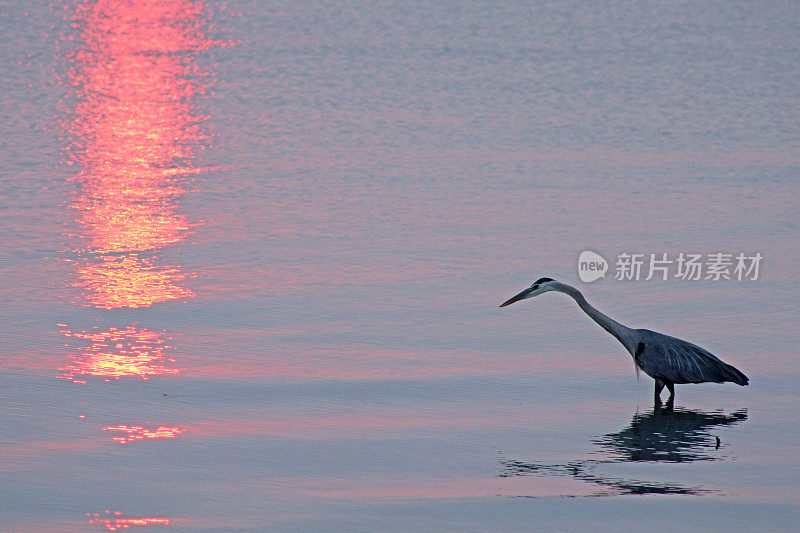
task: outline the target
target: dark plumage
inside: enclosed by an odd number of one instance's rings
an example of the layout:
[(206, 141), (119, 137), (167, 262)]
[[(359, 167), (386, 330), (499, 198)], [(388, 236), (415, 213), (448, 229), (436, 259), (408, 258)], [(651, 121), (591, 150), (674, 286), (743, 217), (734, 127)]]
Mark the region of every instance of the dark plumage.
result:
[(645, 329), (638, 329), (642, 339), (637, 346), (635, 362), (645, 373), (656, 379), (677, 384), (712, 382), (718, 383), (731, 382), (744, 386), (748, 384), (749, 380), (745, 375), (734, 367), (725, 363), (706, 350), (687, 341)]

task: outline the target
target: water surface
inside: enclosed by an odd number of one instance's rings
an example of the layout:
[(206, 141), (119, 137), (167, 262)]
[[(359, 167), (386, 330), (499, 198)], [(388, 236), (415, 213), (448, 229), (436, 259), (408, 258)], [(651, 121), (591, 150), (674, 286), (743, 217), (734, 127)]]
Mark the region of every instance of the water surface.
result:
[[(8, 531), (141, 528), (187, 530), (528, 530), (795, 529), (800, 491), (797, 330), (798, 174), (800, 170), (797, 9), (792, 3), (707, 2), (658, 5), (606, 2), (590, 7), (560, 2), (538, 5), (450, 2), (420, 4), (138, 0), (122, 4), (102, 0), (20, 6), (4, 3), (2, 28), (16, 46), (1, 49), (3, 117), (0, 284), (5, 310), (0, 338), (1, 480), (0, 527)], [(628, 354), (563, 295), (549, 294), (499, 310), (496, 305), (544, 275), (575, 285), (599, 308), (628, 326), (651, 328), (698, 343), (748, 374), (751, 385), (679, 385), (673, 411), (652, 406), (652, 379), (636, 376)], [(578, 281), (577, 257), (588, 248), (613, 261), (619, 254), (760, 253), (764, 260), (757, 280), (614, 280), (613, 269), (594, 284)]]

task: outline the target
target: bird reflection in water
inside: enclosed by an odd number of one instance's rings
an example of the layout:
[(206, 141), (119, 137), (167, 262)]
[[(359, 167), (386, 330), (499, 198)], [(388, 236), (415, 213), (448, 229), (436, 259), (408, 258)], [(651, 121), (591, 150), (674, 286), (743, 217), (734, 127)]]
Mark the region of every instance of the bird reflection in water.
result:
[(600, 487), (594, 496), (650, 494), (700, 494), (712, 491), (706, 488), (685, 486), (673, 483), (644, 481), (607, 476), (596, 473), (599, 466), (608, 464), (646, 462), (657, 463), (682, 463), (719, 460), (720, 438), (710, 434), (711, 429), (734, 425), (747, 419), (747, 411), (743, 409), (729, 414), (720, 412), (708, 413), (696, 410), (655, 406), (651, 411), (635, 414), (629, 426), (617, 432), (604, 435), (592, 440), (600, 449), (596, 453), (608, 455), (608, 459), (594, 459), (578, 460), (564, 464), (550, 464), (509, 460), (500, 461), (504, 468), (500, 476), (507, 477), (524, 475), (551, 476), (566, 476)]

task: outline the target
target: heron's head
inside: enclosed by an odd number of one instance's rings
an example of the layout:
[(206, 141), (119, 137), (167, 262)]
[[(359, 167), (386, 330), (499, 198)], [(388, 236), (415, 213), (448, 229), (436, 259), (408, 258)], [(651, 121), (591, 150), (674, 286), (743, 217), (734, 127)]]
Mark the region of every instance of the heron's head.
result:
[(534, 282), (532, 285), (506, 301), (499, 306), (503, 307), (524, 299), (530, 298), (549, 291), (556, 290), (554, 286), (556, 282), (552, 278), (543, 277)]

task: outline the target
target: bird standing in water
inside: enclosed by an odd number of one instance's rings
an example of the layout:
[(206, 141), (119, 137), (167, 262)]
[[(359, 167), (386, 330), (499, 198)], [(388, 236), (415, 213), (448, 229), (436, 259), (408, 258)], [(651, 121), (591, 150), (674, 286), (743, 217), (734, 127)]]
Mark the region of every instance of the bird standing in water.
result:
[(602, 313), (588, 303), (580, 291), (569, 285), (545, 277), (538, 280), (529, 287), (501, 304), (500, 307), (550, 291), (562, 292), (572, 297), (584, 312), (602, 327), (620, 341), (633, 357), (637, 370), (640, 369), (655, 380), (654, 403), (661, 404), (660, 395), (665, 385), (669, 391), (668, 405), (672, 405), (674, 398), (674, 384), (713, 382), (717, 383), (732, 382), (743, 386), (748, 385), (748, 378), (736, 368), (722, 361), (704, 349), (686, 341), (650, 330), (629, 328), (615, 321)]

